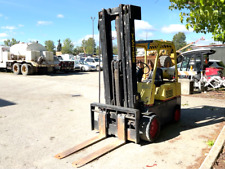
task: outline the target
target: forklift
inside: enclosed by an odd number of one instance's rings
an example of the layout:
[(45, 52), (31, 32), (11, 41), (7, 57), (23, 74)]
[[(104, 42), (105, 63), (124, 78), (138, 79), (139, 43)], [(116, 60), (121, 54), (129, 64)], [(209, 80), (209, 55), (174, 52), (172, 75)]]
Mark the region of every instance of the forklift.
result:
[[(181, 98), (181, 87), (178, 81), (177, 64), (176, 51), (173, 42), (157, 40), (139, 41), (135, 42), (135, 30), (134, 19), (141, 19), (141, 8), (137, 6), (120, 4), (119, 7), (106, 9), (102, 9), (99, 13), (98, 26), (100, 34), (100, 38), (103, 60), (103, 68), (105, 104), (99, 103), (91, 103), (90, 107), (91, 121), (91, 130), (98, 130), (98, 135), (86, 141), (59, 154), (55, 155), (56, 158), (61, 159), (81, 150), (102, 140), (110, 136), (117, 136), (116, 141), (74, 162), (72, 166), (80, 167), (109, 152), (125, 144), (129, 141), (139, 143), (141, 140), (150, 142), (154, 142), (159, 136), (161, 126), (171, 122), (176, 122), (180, 120)], [(156, 51), (156, 58), (152, 71), (145, 62), (144, 75), (141, 81), (137, 82), (136, 67), (136, 46), (145, 49), (145, 61), (146, 63), (147, 53), (151, 51)], [(161, 81), (156, 78), (157, 74), (159, 57), (162, 50), (169, 50), (171, 54), (171, 59), (175, 67), (172, 72), (167, 68), (163, 68)], [(113, 56), (112, 33), (112, 21), (115, 21), (117, 36), (118, 57), (115, 60)], [(146, 75), (150, 70), (151, 76)]]

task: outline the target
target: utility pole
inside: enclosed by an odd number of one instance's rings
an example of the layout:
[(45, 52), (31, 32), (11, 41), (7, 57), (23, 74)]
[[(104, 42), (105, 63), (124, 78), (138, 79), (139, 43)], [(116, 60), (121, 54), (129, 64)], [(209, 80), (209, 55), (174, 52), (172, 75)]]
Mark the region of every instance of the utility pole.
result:
[(94, 42), (95, 44), (94, 35), (94, 23), (95, 17), (91, 17), (92, 22), (92, 26), (93, 36), (93, 56), (94, 54), (94, 46), (95, 48)]

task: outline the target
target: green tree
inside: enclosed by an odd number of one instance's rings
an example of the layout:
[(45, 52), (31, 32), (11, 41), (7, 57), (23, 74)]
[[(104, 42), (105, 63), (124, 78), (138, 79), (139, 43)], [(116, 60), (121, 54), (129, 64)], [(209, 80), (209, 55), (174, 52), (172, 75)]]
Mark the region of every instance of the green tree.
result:
[(92, 38), (87, 39), (89, 40), (83, 40), (82, 42), (82, 46), (84, 50), (85, 53), (90, 54), (94, 54), (96, 51), (96, 44), (94, 39)]
[(212, 33), (214, 40), (220, 41), (224, 43), (225, 41), (225, 0), (170, 0), (171, 4), (171, 6), (169, 6), (169, 9), (173, 10), (177, 9), (181, 11), (180, 14), (180, 19), (181, 23), (186, 22), (186, 27), (188, 30), (191, 26), (196, 33)]
[(54, 52), (54, 50), (55, 46), (53, 41), (51, 40), (47, 40), (46, 42), (45, 40), (45, 45), (47, 50), (53, 52)]
[(100, 47), (98, 45), (96, 48), (96, 55), (101, 55), (102, 53), (100, 52), (102, 52)]
[(185, 42), (186, 38), (186, 37), (184, 33), (183, 32), (179, 32), (173, 36), (173, 40), (172, 40), (175, 46), (176, 50), (178, 50), (186, 45), (186, 40)]
[(76, 55), (80, 54), (78, 53), (83, 53), (83, 48), (80, 46), (76, 46), (73, 50), (73, 54)]
[(118, 50), (117, 45), (113, 45), (113, 53), (114, 55), (118, 55)]
[(11, 46), (20, 42), (15, 40), (17, 39), (12, 38), (11, 40), (8, 39), (4, 41), (4, 45), (7, 46)]
[(62, 48), (62, 53), (65, 54), (72, 54), (73, 52), (74, 45), (73, 45), (72, 41), (68, 38), (64, 40)]

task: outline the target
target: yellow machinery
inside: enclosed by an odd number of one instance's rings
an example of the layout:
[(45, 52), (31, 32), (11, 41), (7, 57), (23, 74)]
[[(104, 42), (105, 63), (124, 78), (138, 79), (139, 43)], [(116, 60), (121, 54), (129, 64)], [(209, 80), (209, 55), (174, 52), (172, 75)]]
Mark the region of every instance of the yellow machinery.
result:
[[(74, 147), (56, 155), (55, 157), (60, 159), (70, 155), (110, 136), (117, 136), (116, 141), (72, 163), (75, 167), (80, 167), (93, 160), (120, 146), (124, 145), (128, 140), (139, 144), (141, 140), (150, 142), (154, 142), (159, 136), (161, 126), (171, 122), (179, 121), (180, 117), (180, 106), (181, 102), (180, 91), (180, 83), (178, 83), (176, 60), (177, 60), (174, 46), (172, 42), (164, 41), (139, 41), (135, 42), (135, 34), (134, 19), (141, 19), (141, 8), (136, 6), (122, 4), (116, 8), (104, 9), (99, 12), (99, 23), (100, 39), (102, 51), (105, 101), (105, 104), (99, 103), (92, 103), (90, 107), (91, 109), (91, 129), (99, 131), (99, 135), (92, 138)], [(136, 66), (136, 47), (140, 47), (144, 48), (147, 55), (147, 51), (155, 51), (157, 53), (153, 69), (151, 71), (150, 75), (143, 78), (138, 82)], [(167, 68), (158, 68), (159, 54), (161, 50), (169, 50), (172, 54), (171, 59), (175, 66), (173, 69)], [(118, 58), (115, 60), (113, 56), (111, 22), (115, 20), (117, 35)], [(146, 63), (146, 69), (150, 69)]]
[[(176, 51), (173, 43), (169, 41), (148, 40), (146, 41), (137, 41), (136, 43), (136, 47), (139, 48), (143, 48), (145, 51), (145, 66), (147, 63), (147, 52), (152, 51), (156, 52), (156, 57), (153, 70), (151, 79), (147, 79), (146, 74), (144, 75), (145, 82), (138, 83), (138, 92), (139, 92), (141, 96), (141, 100), (147, 105), (153, 105), (155, 100), (159, 100), (164, 101), (181, 95), (180, 84), (178, 81), (177, 66)], [(163, 51), (170, 51), (170, 58), (175, 67), (176, 68), (167, 68), (159, 67), (159, 61), (160, 53)], [(162, 70), (162, 80), (161, 84), (157, 86), (154, 84), (157, 79), (155, 79), (157, 71), (157, 68)], [(165, 78), (167, 78), (166, 82)], [(145, 70), (146, 72), (146, 67)]]

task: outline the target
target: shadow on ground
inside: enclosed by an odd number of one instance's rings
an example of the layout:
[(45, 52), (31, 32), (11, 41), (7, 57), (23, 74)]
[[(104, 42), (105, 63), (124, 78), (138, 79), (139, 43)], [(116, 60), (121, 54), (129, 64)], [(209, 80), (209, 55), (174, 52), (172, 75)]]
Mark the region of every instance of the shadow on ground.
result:
[(163, 127), (162, 127), (160, 136), (157, 142), (160, 142), (167, 141), (176, 137), (179, 136), (182, 131), (184, 131), (196, 128), (201, 127), (207, 126), (219, 123), (224, 122), (225, 118), (225, 108), (208, 106), (202, 106), (204, 107), (183, 108), (181, 111), (181, 118), (179, 122), (174, 124), (169, 124)]
[(8, 106), (15, 105), (17, 103), (11, 102), (6, 100), (0, 99), (0, 107)]
[[(34, 74), (30, 75), (27, 76), (43, 75), (54, 76), (66, 76), (77, 75), (81, 75), (86, 74), (89, 72), (74, 71), (65, 72), (61, 71), (58, 71), (54, 73), (44, 71), (40, 71)], [(0, 72), (4, 72), (14, 74), (10, 71), (4, 70), (0, 70)], [(92, 71), (95, 72), (97, 71)], [(21, 75), (23, 74), (18, 74)]]
[(59, 72), (55, 73), (51, 73), (46, 75), (53, 76), (67, 76), (76, 75), (80, 75), (87, 74), (87, 72)]

